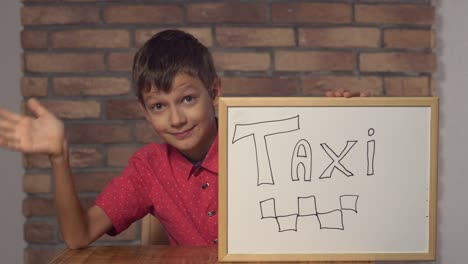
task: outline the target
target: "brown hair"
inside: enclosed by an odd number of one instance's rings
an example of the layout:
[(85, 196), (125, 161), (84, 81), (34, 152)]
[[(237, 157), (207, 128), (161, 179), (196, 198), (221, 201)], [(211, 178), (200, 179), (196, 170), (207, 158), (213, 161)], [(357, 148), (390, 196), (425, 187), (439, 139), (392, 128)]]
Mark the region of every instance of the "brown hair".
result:
[(156, 34), (144, 44), (134, 56), (132, 75), (132, 83), (139, 101), (144, 104), (143, 97), (143, 93), (148, 92), (154, 87), (165, 92), (170, 90), (174, 77), (179, 73), (185, 73), (195, 77), (199, 78), (211, 94), (211, 87), (217, 76), (212, 57), (208, 49), (190, 34), (179, 30), (165, 30)]

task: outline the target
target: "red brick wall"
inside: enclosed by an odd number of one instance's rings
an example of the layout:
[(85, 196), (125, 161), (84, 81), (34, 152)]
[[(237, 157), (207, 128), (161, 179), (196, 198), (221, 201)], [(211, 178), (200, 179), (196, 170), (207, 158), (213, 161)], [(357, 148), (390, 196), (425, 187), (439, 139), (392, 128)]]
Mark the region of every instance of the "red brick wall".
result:
[[(37, 97), (65, 121), (71, 148), (71, 161), (78, 191), (84, 205), (89, 206), (102, 187), (124, 167), (129, 156), (141, 145), (156, 139), (135, 104), (135, 100), (130, 88), (130, 70), (133, 53), (153, 34), (165, 28), (181, 28), (195, 35), (212, 51), (223, 85), (223, 94), (229, 96), (319, 96), (329, 89), (343, 88), (355, 91), (366, 89), (376, 96), (426, 96), (434, 94), (432, 75), (436, 66), (434, 52), (434, 9), (429, 0), (369, 1), (214, 1), (210, 2), (188, 1), (141, 1), (83, 0), (24, 0), (21, 15), (24, 29), (21, 35), (23, 50), (24, 77), (21, 83), (21, 91), (24, 97)], [(63, 247), (55, 218), (52, 189), (53, 181), (47, 156), (25, 156), (24, 163), (26, 172), (23, 178), (24, 191), (27, 195), (22, 206), (25, 218), (24, 233), (28, 246), (25, 250), (25, 263), (45, 263)], [(97, 243), (139, 243), (139, 224), (135, 224), (120, 236), (100, 239)]]

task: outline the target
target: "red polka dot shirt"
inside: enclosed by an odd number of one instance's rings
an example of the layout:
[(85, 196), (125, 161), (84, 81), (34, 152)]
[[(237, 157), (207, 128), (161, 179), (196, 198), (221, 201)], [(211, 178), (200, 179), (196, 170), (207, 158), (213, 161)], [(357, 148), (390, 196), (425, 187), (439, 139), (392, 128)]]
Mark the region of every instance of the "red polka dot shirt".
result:
[(113, 228), (108, 234), (115, 235), (126, 229), (131, 224), (149, 213), (157, 217), (163, 225), (172, 245), (212, 245), (217, 243), (218, 231), (218, 219), (217, 215), (218, 203), (218, 138), (216, 137), (203, 162), (199, 164), (194, 165), (189, 161), (178, 151), (169, 145), (152, 143), (141, 148), (130, 158), (127, 166), (121, 175), (110, 182), (96, 199), (95, 204), (103, 209), (113, 224)]

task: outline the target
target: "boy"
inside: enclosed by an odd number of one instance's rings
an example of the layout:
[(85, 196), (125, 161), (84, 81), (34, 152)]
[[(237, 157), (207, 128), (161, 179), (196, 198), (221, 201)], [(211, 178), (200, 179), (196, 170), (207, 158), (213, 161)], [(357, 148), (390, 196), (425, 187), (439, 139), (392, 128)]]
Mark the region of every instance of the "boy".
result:
[[(115, 235), (126, 229), (130, 224), (149, 213), (157, 216), (164, 227), (171, 245), (210, 245), (217, 244), (217, 222), (218, 153), (217, 122), (214, 109), (221, 91), (221, 83), (216, 73), (211, 55), (206, 47), (192, 36), (184, 32), (176, 30), (167, 30), (154, 35), (135, 55), (132, 77), (138, 100), (146, 119), (152, 126), (155, 131), (166, 143), (162, 145), (151, 143), (138, 150), (130, 159), (122, 175), (111, 181), (97, 198), (94, 205), (85, 212), (80, 206), (72, 180), (68, 152), (63, 123), (47, 110), (35, 99), (27, 100), (27, 106), (36, 118), (16, 114), (0, 108), (0, 146), (27, 153), (41, 153), (49, 155), (55, 180), (55, 198), (58, 220), (62, 235), (68, 247), (73, 249), (87, 246), (105, 233)], [(326, 96), (352, 96), (349, 92), (339, 91)]]
[(85, 211), (81, 208), (73, 184), (63, 123), (47, 110), (35, 99), (28, 100), (27, 106), (37, 118), (18, 115), (0, 108), (0, 145), (12, 149), (26, 153), (43, 153), (49, 155), (55, 179), (55, 199), (60, 230), (68, 247), (73, 249), (87, 246), (105, 233), (113, 235), (121, 232), (133, 222), (150, 213), (158, 217), (164, 227), (171, 245), (212, 245), (217, 243), (217, 203), (218, 169), (217, 122), (214, 108), (221, 91), (221, 87), (209, 50), (192, 36), (181, 31), (170, 30), (161, 32), (148, 41), (135, 55), (133, 70), (133, 83), (141, 107), (147, 120), (166, 144), (160, 145), (152, 143), (141, 148), (131, 157), (127, 166), (121, 176), (111, 181), (97, 198), (94, 205)]

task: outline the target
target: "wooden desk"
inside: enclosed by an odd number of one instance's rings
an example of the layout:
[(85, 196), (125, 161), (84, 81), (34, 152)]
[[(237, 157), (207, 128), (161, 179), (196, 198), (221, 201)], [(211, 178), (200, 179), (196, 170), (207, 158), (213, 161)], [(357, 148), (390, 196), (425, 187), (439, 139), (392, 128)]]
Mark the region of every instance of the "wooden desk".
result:
[[(176, 264), (206, 264), (217, 263), (217, 247), (181, 247), (159, 246), (100, 246), (77, 250), (71, 250), (67, 249), (53, 260), (52, 264), (62, 263), (73, 264), (92, 264), (115, 263), (124, 264), (128, 263), (137, 264), (155, 263)], [(375, 262), (344, 262), (342, 263), (365, 264), (371, 264)], [(339, 262), (314, 262), (315, 264), (322, 263), (335, 264)]]
[(69, 264), (88, 263), (96, 264), (101, 263), (117, 263), (121, 264), (128, 263), (136, 264), (151, 263), (166, 263), (170, 264), (183, 263), (217, 263), (217, 247), (181, 247), (159, 246), (104, 246), (90, 247), (85, 249), (75, 250), (66, 249), (63, 253), (56, 257), (51, 263), (65, 263)]

